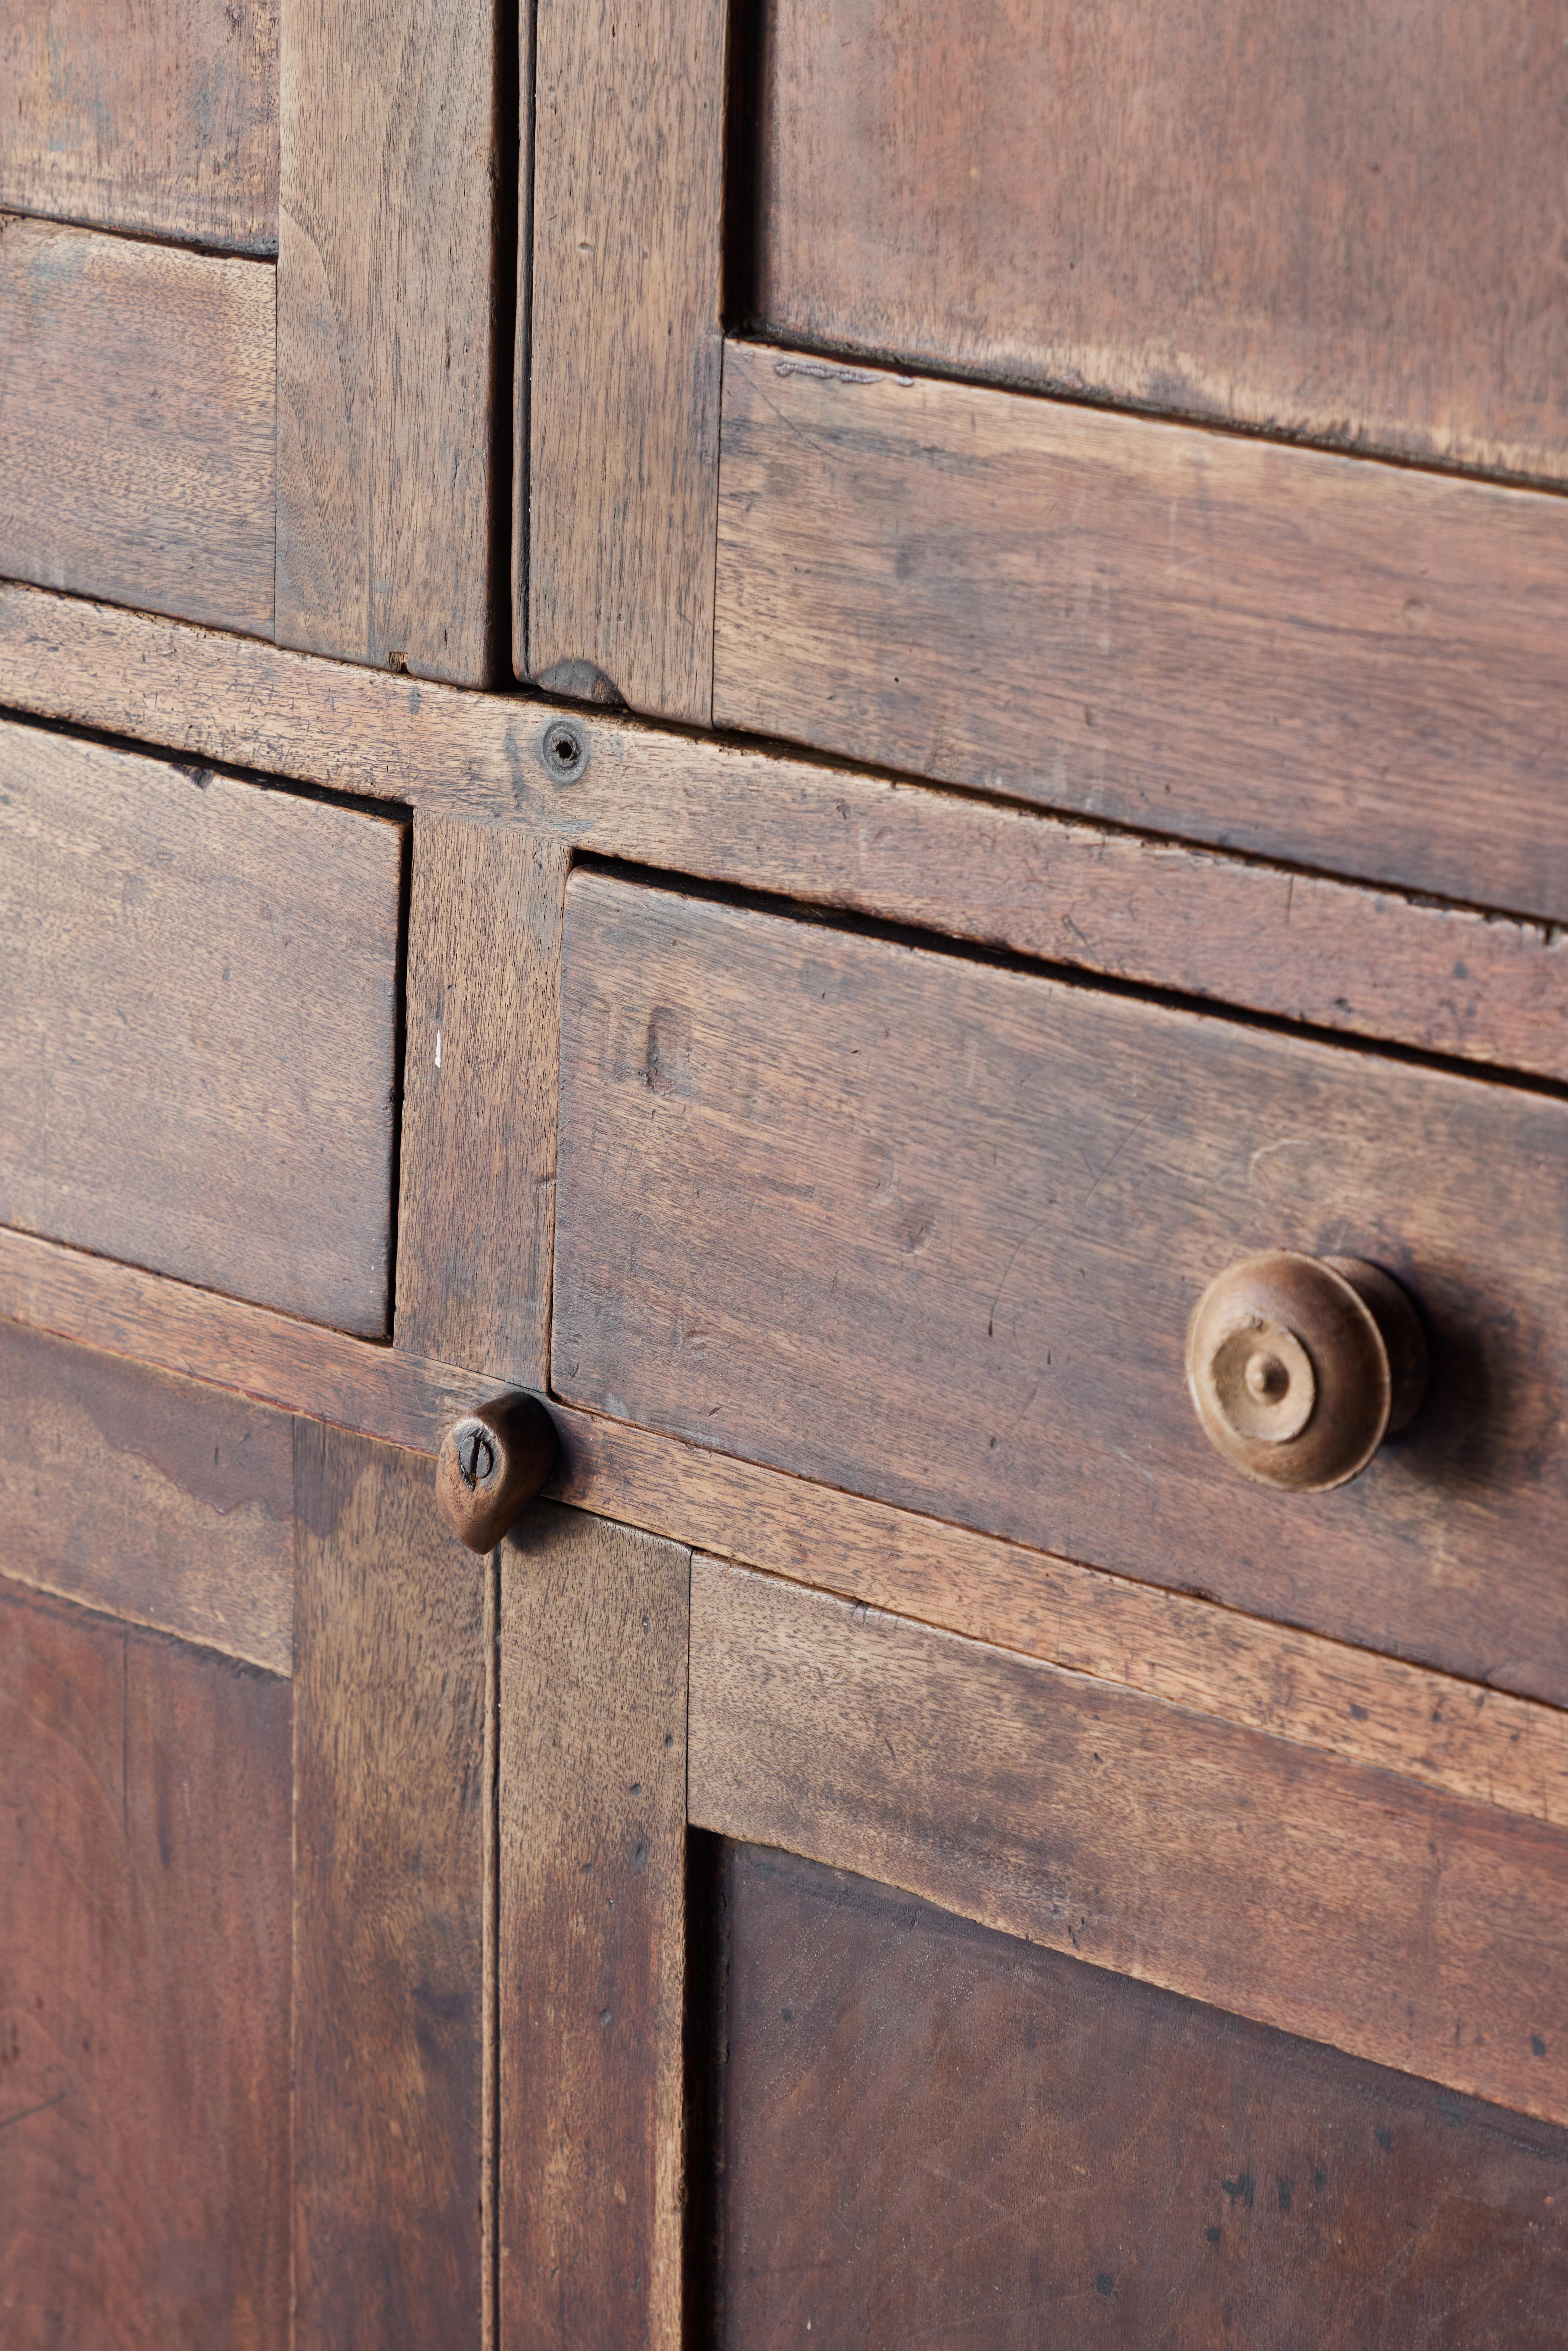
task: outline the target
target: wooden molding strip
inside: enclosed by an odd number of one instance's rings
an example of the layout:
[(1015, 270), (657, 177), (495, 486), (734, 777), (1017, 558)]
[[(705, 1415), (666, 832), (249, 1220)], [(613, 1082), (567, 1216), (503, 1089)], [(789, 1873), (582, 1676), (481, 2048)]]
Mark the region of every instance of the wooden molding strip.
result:
[[(1127, 1580), (590, 1415), (554, 1407), (563, 1458), (552, 1498), (783, 1577), (1369, 1767), (1390, 1770), (1455, 1796), (1560, 1825), (1568, 1823), (1568, 1719), (1552, 1708)], [(447, 1423), (495, 1384), (483, 1375), (417, 1359), (7, 1230), (0, 1230), (0, 1317), (432, 1455)]]
[(990, 1926), (1274, 2026), (1550, 2120), (1568, 2120), (1563, 2059), (1568, 1962), (1562, 1929), (1568, 1858), (1563, 1832), (1064, 1671), (701, 1557), (692, 1562), (688, 1813), (694, 1824), (857, 1871)]
[[(1547, 927), (1201, 850), (745, 747), (659, 732), (592, 712), (444, 688), (9, 584), (0, 587), (0, 705), (270, 773), (490, 823), (517, 825), (593, 853), (903, 925), (1100, 975), (1548, 1078), (1568, 1076), (1568, 936)], [(560, 726), (575, 730), (584, 758), (561, 781)]]

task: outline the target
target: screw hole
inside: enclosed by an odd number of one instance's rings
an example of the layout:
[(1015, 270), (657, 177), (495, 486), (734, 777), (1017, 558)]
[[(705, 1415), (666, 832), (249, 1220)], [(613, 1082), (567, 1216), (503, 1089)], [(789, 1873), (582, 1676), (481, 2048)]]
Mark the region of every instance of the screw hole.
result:
[(582, 774), (588, 763), (588, 743), (583, 730), (571, 720), (559, 719), (551, 722), (544, 730), (540, 744), (543, 766), (555, 782), (572, 783)]

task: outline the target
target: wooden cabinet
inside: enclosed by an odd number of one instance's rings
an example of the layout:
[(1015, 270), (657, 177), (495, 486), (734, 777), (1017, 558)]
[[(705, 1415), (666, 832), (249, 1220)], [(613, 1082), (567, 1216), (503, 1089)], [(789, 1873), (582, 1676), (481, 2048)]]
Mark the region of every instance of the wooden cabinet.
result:
[[(1145, 7), (601, 5), (153, 5), (118, 25), (43, 0), (0, 33), (0, 2335), (8, 2346), (243, 2346), (975, 2345), (1547, 2346), (1568, 2277), (1568, 1740), (1563, 1645), (1568, 600), (1561, 10)], [(1250, 1481), (1207, 1440), (1187, 1385), (1188, 1328), (1215, 1276), (1279, 1249), (1401, 1284), (1430, 1360), (1419, 1411), (1332, 1491)], [(549, 1418), (544, 1483), (482, 1556), (443, 1519), (434, 1464), (455, 1423), (519, 1394)], [(1255, 1315), (1259, 1380), (1304, 1363), (1309, 1420), (1341, 1374), (1321, 1339)]]

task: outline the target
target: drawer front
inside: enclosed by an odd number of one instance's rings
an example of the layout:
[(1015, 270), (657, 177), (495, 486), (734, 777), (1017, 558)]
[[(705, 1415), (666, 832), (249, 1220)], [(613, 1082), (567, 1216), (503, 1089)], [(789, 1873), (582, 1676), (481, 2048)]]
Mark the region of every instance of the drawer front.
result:
[(402, 826), (395, 821), (14, 725), (0, 725), (0, 1222), (369, 1336), (387, 1325)]
[[(794, 1473), (1540, 1697), (1563, 1697), (1563, 1462), (1564, 1113), (1558, 1100), (904, 946), (580, 873), (567, 898), (552, 1383), (563, 1398)], [(1403, 1281), (1420, 1308), (1435, 1364), (1425, 1408), (1354, 1482), (1321, 1495), (1285, 1495), (1247, 1483), (1207, 1446), (1186, 1394), (1183, 1347), (1196, 1300), (1228, 1262), (1265, 1248), (1369, 1259)]]

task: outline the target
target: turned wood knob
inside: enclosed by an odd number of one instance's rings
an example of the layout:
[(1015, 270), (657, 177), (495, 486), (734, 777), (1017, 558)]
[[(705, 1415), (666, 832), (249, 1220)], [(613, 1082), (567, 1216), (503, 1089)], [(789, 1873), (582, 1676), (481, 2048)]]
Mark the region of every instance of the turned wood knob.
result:
[(1427, 1346), (1416, 1310), (1401, 1287), (1381, 1270), (1361, 1260), (1278, 1251), (1250, 1257), (1228, 1267), (1207, 1287), (1193, 1315), (1187, 1333), (1186, 1366), (1189, 1387), (1205, 1432), (1229, 1462), (1255, 1482), (1291, 1491), (1321, 1491), (1343, 1483), (1366, 1468), (1385, 1436), (1406, 1426), (1422, 1402), (1427, 1377)]
[(469, 1549), (483, 1554), (495, 1547), (523, 1509), (541, 1489), (554, 1464), (558, 1440), (549, 1416), (536, 1396), (519, 1393), (500, 1396), (455, 1423), (443, 1438), (436, 1463), (437, 1500), (449, 1525)]

